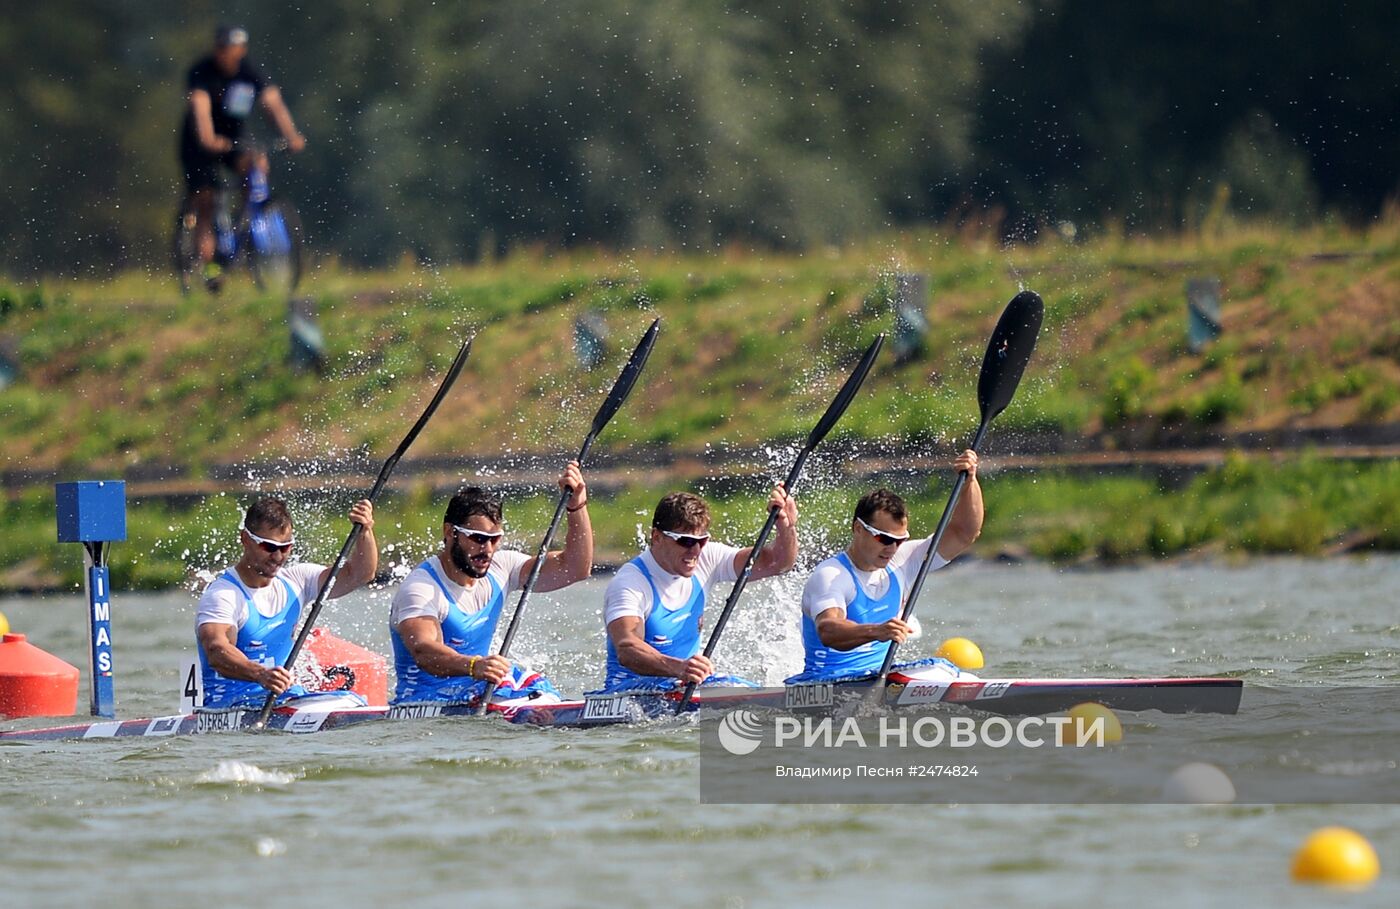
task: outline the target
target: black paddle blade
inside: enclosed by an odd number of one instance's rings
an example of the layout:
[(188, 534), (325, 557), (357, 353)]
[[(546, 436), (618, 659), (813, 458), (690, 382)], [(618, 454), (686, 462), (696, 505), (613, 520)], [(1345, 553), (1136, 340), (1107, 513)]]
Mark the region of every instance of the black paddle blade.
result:
[(1035, 347), (1043, 316), (1043, 301), (1039, 295), (1031, 291), (1023, 291), (1013, 298), (1004, 311), (989, 342), (983, 363), (978, 388), (978, 400), (984, 423), (999, 415), (1011, 402), (1027, 364)]
[(879, 354), (885, 337), (882, 332), (873, 341), (848, 379), (821, 419), (809, 435), (807, 442), (807, 449), (815, 448), (835, 425), (856, 395)]
[(601, 406), (594, 419), (592, 426), (593, 433), (598, 433), (611, 419), (629, 395), (647, 360), (655, 343), (661, 321), (659, 316), (651, 325), (634, 350), (608, 397)]

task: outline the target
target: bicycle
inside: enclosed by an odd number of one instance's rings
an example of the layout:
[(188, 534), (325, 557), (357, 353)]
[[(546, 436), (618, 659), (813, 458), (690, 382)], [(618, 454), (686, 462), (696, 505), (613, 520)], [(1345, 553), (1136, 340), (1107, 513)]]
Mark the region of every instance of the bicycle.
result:
[[(271, 193), (267, 169), (262, 163), (266, 158), (250, 147), (250, 164), (243, 180), (242, 206), (235, 213), (227, 186), (219, 190), (214, 209), (215, 259), (224, 269), (231, 267), (241, 255), (245, 258), (256, 287), (263, 291), (291, 293), (299, 282), (302, 268), (302, 231), (300, 218), (292, 204)], [(192, 286), (203, 278), (195, 231), (196, 218), (188, 194), (183, 199), (177, 215), (172, 242), (173, 259), (182, 294), (189, 295)], [(209, 286), (210, 292), (217, 293), (217, 284)], [(274, 149), (286, 148), (284, 143), (278, 143)]]

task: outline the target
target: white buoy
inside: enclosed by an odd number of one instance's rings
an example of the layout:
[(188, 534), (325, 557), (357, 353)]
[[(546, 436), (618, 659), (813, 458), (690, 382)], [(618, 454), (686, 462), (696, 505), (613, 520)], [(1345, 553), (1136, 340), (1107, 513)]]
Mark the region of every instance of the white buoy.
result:
[(1176, 769), (1167, 779), (1163, 786), (1162, 797), (1165, 802), (1203, 804), (1230, 804), (1236, 800), (1236, 790), (1228, 775), (1215, 765), (1203, 762), (1191, 762)]

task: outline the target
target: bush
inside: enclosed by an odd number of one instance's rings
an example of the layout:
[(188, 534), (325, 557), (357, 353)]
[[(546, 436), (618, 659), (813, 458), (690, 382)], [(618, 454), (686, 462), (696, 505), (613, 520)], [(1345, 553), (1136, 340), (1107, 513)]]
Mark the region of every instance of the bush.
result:
[(1107, 391), (1104, 396), (1101, 409), (1101, 419), (1105, 428), (1113, 428), (1142, 417), (1147, 411), (1148, 403), (1154, 391), (1154, 375), (1150, 367), (1138, 357), (1134, 356), (1127, 359), (1110, 377)]

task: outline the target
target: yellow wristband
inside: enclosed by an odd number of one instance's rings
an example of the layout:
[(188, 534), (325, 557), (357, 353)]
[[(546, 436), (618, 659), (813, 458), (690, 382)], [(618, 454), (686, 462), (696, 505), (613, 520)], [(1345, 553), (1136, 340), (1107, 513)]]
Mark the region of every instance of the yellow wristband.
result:
[(473, 678), (475, 678), (474, 668), (476, 663), (480, 658), (477, 656), (472, 656), (469, 661), (468, 668), (468, 675)]

